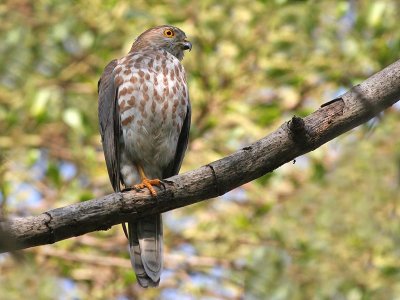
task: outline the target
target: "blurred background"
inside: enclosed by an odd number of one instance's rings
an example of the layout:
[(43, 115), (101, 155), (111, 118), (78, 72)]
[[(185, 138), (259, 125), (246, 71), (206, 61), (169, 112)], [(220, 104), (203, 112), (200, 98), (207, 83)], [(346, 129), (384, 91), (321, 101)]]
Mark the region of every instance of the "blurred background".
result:
[[(97, 81), (107, 62), (127, 53), (135, 37), (150, 26), (171, 24), (182, 28), (193, 43), (193, 49), (182, 61), (187, 71), (193, 110), (190, 143), (182, 171), (190, 170), (222, 157), (266, 135), (294, 115), (304, 116), (396, 60), (400, 57), (399, 1), (393, 0), (327, 1), (251, 0), (158, 1), (42, 0), (3, 0), (0, 4), (0, 199), (2, 217), (25, 216), (112, 193), (101, 148), (97, 117)], [(8, 254), (0, 254), (0, 299), (7, 299), (309, 299), (400, 299), (400, 105), (389, 109), (379, 117), (278, 169), (221, 197), (167, 213), (164, 217), (165, 267), (159, 289), (141, 290), (138, 286), (128, 258), (127, 243), (120, 226), (24, 251), (22, 260)]]

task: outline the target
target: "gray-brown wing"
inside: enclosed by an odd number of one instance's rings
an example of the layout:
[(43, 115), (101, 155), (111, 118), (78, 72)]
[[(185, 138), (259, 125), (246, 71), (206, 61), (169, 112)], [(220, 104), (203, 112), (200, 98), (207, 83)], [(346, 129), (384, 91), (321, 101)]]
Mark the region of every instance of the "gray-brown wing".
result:
[(119, 192), (120, 190), (120, 151), (119, 147), (120, 131), (120, 119), (118, 110), (117, 95), (118, 93), (114, 83), (113, 70), (117, 64), (117, 60), (113, 60), (106, 66), (102, 75), (98, 82), (98, 108), (99, 128), (102, 140), (102, 144), (107, 167), (110, 180), (113, 187), (114, 191)]
[(191, 120), (191, 108), (190, 101), (188, 98), (188, 103), (186, 116), (184, 121), (178, 141), (177, 147), (174, 159), (163, 172), (163, 178), (167, 178), (172, 176), (178, 174), (188, 145), (189, 135)]

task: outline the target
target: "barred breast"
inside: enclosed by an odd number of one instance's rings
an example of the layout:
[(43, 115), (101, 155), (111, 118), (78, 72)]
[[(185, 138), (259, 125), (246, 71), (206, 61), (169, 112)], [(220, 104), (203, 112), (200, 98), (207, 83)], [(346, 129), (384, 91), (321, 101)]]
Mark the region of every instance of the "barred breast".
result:
[(122, 147), (121, 172), (125, 184), (130, 185), (140, 182), (139, 176), (135, 170), (134, 163), (139, 161), (144, 169), (147, 176), (154, 178), (161, 178), (162, 171), (174, 158), (181, 129), (187, 112), (188, 96), (184, 69), (177, 58), (165, 51), (147, 51), (133, 53), (121, 59), (114, 70), (115, 76), (115, 83), (118, 88), (118, 104), (122, 130), (121, 143)]

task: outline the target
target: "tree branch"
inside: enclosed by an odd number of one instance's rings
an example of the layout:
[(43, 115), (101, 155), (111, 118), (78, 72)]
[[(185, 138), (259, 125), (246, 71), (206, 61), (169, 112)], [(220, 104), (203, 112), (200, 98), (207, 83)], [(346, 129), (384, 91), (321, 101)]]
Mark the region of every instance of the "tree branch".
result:
[(156, 198), (151, 197), (147, 191), (135, 191), (112, 194), (99, 198), (51, 210), (36, 216), (9, 219), (0, 223), (3, 238), (0, 247), (1, 252), (48, 244), (97, 230), (106, 230), (116, 224), (153, 214), (164, 212), (218, 196), (274, 170), (285, 163), (303, 154), (313, 150), (343, 133), (367, 121), (400, 99), (400, 60), (394, 63), (351, 89), (340, 97), (329, 102), (305, 118), (293, 117), (290, 121), (283, 124), (273, 133), (233, 154), (192, 171), (166, 179)]

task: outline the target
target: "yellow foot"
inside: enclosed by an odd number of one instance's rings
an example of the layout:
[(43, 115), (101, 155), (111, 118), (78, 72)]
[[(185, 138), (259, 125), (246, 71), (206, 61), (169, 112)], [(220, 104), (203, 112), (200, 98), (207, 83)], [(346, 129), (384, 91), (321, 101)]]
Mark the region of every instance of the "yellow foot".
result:
[(140, 189), (147, 188), (150, 192), (150, 193), (153, 197), (157, 196), (157, 192), (155, 190), (153, 186), (159, 186), (161, 185), (161, 181), (158, 179), (151, 179), (143, 178), (141, 183), (134, 186), (135, 189)]

